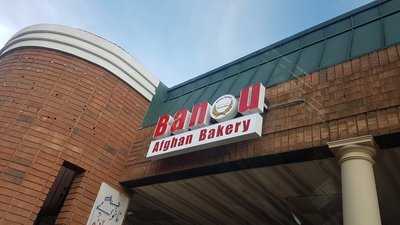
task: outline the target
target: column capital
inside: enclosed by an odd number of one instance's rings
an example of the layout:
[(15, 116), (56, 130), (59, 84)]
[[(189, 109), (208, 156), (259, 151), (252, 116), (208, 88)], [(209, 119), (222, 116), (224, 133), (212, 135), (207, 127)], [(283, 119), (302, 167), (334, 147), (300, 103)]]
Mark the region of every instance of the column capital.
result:
[(345, 139), (329, 142), (328, 141), (328, 146), (338, 159), (340, 164), (347, 160), (356, 159), (362, 159), (370, 161), (371, 163), (375, 163), (374, 158), (376, 154), (377, 147), (375, 143), (372, 135), (367, 135)]

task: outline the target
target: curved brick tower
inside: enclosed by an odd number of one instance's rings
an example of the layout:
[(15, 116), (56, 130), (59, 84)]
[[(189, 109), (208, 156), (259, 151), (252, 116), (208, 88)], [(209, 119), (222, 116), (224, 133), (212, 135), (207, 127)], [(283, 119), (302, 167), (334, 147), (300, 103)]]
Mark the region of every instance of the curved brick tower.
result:
[(74, 180), (56, 224), (85, 224), (102, 181), (118, 188), (127, 153), (137, 129), (140, 127), (144, 114), (158, 84), (158, 80), (153, 78), (125, 52), (116, 45), (85, 31), (57, 25), (36, 25), (24, 29), (15, 35), (0, 52), (0, 169), (1, 173), (0, 188), (0, 224), (32, 224), (37, 216), (62, 165), (68, 163), (83, 170)]

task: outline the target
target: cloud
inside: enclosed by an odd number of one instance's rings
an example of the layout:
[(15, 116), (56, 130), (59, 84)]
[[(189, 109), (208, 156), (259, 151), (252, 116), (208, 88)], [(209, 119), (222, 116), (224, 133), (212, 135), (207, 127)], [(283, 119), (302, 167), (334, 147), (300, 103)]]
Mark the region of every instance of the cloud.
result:
[(50, 1), (42, 0), (30, 0), (29, 2), (25, 1), (17, 0), (11, 1), (1, 1), (2, 8), (7, 9), (2, 11), (0, 15), (0, 46), (4, 46), (4, 45), (11, 37), (11, 36), (24, 27), (34, 24), (39, 23), (44, 23), (52, 21), (57, 15), (55, 8)]
[[(79, 28), (85, 28), (85, 26), (81, 16), (83, 14), (82, 10), (85, 10), (85, 13), (89, 13), (87, 9), (89, 3), (85, 1), (71, 0), (61, 0), (57, 1), (43, 0), (31, 0), (27, 1), (21, 0), (14, 0), (10, 1), (4, 0), (0, 0), (0, 3), (3, 9), (8, 9), (1, 12), (0, 17), (0, 46), (2, 47), (9, 38), (18, 31), (30, 25), (43, 23), (62, 24), (72, 26)], [(95, 15), (96, 13), (95, 7), (93, 5), (91, 15)]]
[(221, 13), (223, 13), (222, 18), (223, 18), (218, 38), (217, 40), (219, 45), (219, 51), (224, 62), (225, 60), (229, 61), (238, 56), (238, 50), (240, 49), (237, 44), (238, 37), (241, 32), (238, 25), (243, 16), (245, 16), (245, 11), (246, 13), (245, 7), (248, 5), (243, 1), (228, 1), (225, 10)]
[(0, 14), (0, 49), (14, 33), (31, 24), (46, 23), (61, 24), (82, 29), (92, 32), (118, 44), (132, 54), (165, 83), (169, 86), (179, 83), (195, 75), (203, 73), (298, 32), (364, 3), (369, 0), (338, 1), (341, 3), (317, 0), (303, 1), (282, 0), (278, 1), (252, 0), (194, 0), (190, 1), (180, 0), (169, 1), (151, 0), (146, 1), (134, 0), (113, 1), (81, 0), (0, 0), (0, 4), (4, 10)]
[(7, 25), (0, 24), (0, 46), (1, 46), (0, 48), (5, 45), (5, 44), (10, 38), (13, 34), (14, 33), (14, 29), (11, 28), (6, 26)]

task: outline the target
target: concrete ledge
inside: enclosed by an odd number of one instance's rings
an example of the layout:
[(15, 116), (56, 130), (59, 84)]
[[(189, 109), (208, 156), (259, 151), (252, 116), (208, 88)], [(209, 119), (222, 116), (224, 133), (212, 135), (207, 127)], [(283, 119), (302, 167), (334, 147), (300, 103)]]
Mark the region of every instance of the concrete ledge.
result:
[(121, 48), (115, 44), (108, 41), (94, 34), (79, 29), (58, 25), (40, 24), (27, 27), (15, 34), (0, 51), (0, 55), (17, 48), (26, 47), (40, 47), (58, 50), (64, 52), (71, 54), (91, 62), (106, 69), (124, 81), (150, 101), (154, 95), (160, 80), (155, 78), (148, 72), (131, 56)]

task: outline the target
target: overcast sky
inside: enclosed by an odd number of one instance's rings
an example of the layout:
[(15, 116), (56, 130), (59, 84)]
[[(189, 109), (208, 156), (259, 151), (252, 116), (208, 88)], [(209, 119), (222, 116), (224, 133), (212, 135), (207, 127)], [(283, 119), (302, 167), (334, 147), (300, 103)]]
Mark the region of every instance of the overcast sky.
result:
[(153, 74), (168, 86), (172, 86), (193, 77), (201, 74), (261, 48), (369, 2), (369, 0), (134, 0), (23, 0), (0, 0), (0, 47), (4, 44), (14, 33), (26, 26), (39, 23), (50, 23), (61, 24), (79, 28), (95, 33), (118, 44), (131, 54)]

